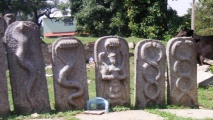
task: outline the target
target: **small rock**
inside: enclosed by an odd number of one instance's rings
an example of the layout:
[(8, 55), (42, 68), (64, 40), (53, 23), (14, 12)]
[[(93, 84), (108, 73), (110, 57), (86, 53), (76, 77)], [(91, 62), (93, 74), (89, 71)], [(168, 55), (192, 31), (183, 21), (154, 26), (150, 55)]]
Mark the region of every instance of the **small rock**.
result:
[(134, 42), (130, 42), (128, 43), (129, 49), (134, 49), (135, 47), (135, 43)]
[(40, 116), (38, 115), (40, 114), (34, 113), (30, 115), (32, 116), (31, 117), (35, 118)]

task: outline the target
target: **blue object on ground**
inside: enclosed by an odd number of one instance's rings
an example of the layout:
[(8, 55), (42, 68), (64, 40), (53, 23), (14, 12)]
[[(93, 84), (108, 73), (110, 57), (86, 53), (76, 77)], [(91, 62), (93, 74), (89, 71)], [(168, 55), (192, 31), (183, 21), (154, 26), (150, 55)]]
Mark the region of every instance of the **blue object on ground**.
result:
[(92, 99), (87, 101), (87, 110), (105, 110), (105, 112), (106, 114), (109, 110), (109, 102), (103, 98), (101, 97), (96, 97)]

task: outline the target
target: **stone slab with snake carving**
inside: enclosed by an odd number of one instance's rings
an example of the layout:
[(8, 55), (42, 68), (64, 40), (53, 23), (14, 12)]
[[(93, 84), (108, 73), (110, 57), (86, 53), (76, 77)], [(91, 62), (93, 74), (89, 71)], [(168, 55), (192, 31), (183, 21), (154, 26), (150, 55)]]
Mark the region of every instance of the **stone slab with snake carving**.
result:
[(53, 43), (52, 50), (52, 60), (54, 81), (55, 101), (55, 106), (57, 111), (63, 111), (74, 110), (78, 109), (81, 110), (85, 109), (87, 100), (88, 100), (88, 88), (87, 81), (86, 68), (85, 53), (82, 42), (76, 38), (66, 37), (59, 39)]
[(189, 106), (193, 107), (198, 105), (197, 84), (197, 73), (196, 50), (196, 46), (195, 42), (192, 38), (186, 37), (177, 38), (170, 39), (167, 44), (166, 53), (167, 51), (168, 71), (168, 79), (167, 83), (168, 87), (168, 104), (172, 104), (179, 105)]
[(137, 43), (135, 51), (135, 89), (135, 106), (138, 108), (143, 108), (155, 105), (165, 105), (165, 72), (166, 56), (166, 52), (165, 47), (160, 41), (154, 40), (144, 40)]
[(40, 38), (40, 32), (39, 28), (35, 23), (28, 21), (17, 21), (9, 25), (5, 33), (6, 50), (7, 50), (9, 70), (10, 74), (10, 81), (12, 89), (12, 94), (14, 106), (14, 111), (18, 114), (35, 113), (35, 112), (39, 113), (50, 112), (50, 106), (48, 94), (47, 83), (45, 75), (44, 63), (42, 54), (41, 49), (41, 44), (42, 42)]

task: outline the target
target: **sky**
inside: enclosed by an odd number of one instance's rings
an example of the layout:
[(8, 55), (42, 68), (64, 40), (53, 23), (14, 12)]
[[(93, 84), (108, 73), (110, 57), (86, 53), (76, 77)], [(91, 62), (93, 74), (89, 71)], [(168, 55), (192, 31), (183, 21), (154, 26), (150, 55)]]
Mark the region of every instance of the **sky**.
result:
[(192, 2), (192, 0), (168, 0), (168, 5), (173, 8), (173, 9), (177, 11), (178, 15), (178, 16), (182, 16), (187, 13), (188, 8), (192, 8), (192, 4), (191, 6)]

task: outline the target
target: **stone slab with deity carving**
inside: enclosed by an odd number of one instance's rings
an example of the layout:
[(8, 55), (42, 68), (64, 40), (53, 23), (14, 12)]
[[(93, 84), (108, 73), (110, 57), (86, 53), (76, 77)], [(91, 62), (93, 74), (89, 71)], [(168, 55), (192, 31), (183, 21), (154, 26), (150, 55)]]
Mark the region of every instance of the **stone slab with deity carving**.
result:
[(128, 44), (125, 39), (117, 36), (106, 36), (99, 38), (95, 43), (94, 53), (95, 57), (96, 67), (96, 92), (98, 97), (102, 97), (109, 101), (110, 106), (120, 106), (124, 105), (129, 106), (130, 104), (130, 88), (129, 67), (129, 51)]

